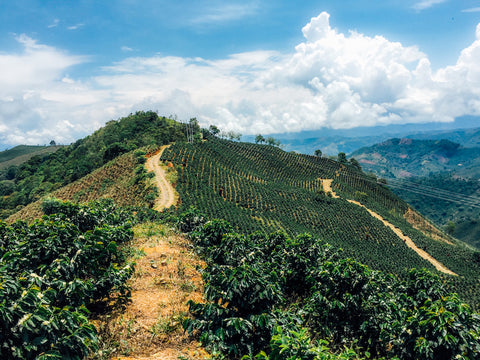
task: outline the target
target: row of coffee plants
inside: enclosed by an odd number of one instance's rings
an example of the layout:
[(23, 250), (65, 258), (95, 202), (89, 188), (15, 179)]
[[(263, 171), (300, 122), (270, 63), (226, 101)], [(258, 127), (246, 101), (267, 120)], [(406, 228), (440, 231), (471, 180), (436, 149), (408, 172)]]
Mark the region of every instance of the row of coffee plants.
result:
[[(356, 170), (329, 159), (285, 152), (273, 146), (234, 142), (210, 137), (207, 141), (192, 144), (179, 142), (164, 151), (161, 159), (173, 163), (178, 171), (178, 182), (176, 188), (181, 198), (181, 211), (194, 206), (211, 218), (220, 218), (228, 220), (237, 232), (248, 234), (257, 231), (268, 233), (281, 229), (291, 237), (306, 232), (323, 239), (337, 248), (343, 248), (346, 255), (377, 270), (394, 273), (405, 279), (410, 268), (426, 268), (435, 272), (434, 267), (411, 249), (391, 230), (380, 221), (374, 218), (364, 209), (347, 201), (353, 199), (361, 202), (396, 226), (413, 239), (417, 245), (430, 253), (447, 267), (456, 272), (460, 277), (444, 276), (451, 290), (459, 293), (462, 299), (475, 308), (480, 308), (480, 265), (474, 261), (475, 252), (459, 244), (452, 245), (431, 239), (411, 227), (403, 217), (409, 206), (373, 179)], [(324, 192), (321, 179), (333, 179), (333, 189), (341, 198), (335, 198)]]
[(132, 239), (131, 221), (129, 213), (115, 207), (111, 201), (103, 201), (86, 205), (80, 205), (51, 199), (44, 202), (43, 208), (46, 215), (29, 225), (25, 222), (19, 221), (11, 225), (0, 223), (0, 359), (82, 359), (95, 347), (97, 339), (95, 327), (88, 321), (90, 312), (113, 296), (119, 301), (128, 298), (130, 290), (126, 283), (133, 273), (133, 265), (126, 262), (126, 253), (121, 246)]
[(410, 270), (404, 279), (374, 270), (345, 256), (343, 252), (316, 238), (306, 234), (291, 237), (280, 231), (267, 235), (259, 231), (248, 235), (235, 233), (233, 227), (224, 220), (209, 220), (192, 208), (179, 216), (177, 224), (180, 230), (187, 232), (207, 263), (203, 273), (205, 302), (189, 302), (191, 317), (184, 321), (184, 328), (199, 339), (217, 358), (278, 360), (299, 359), (358, 359), (362, 358), (409, 359), (475, 359), (480, 352), (480, 315), (475, 313), (454, 294), (448, 292), (439, 277), (426, 270)]

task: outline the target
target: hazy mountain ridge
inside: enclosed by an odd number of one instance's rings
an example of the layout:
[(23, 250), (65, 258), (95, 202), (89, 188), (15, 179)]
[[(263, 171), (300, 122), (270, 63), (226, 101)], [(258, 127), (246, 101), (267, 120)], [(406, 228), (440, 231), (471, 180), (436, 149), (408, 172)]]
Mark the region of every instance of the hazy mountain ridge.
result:
[[(298, 133), (285, 133), (268, 135), (281, 141), (284, 150), (307, 154), (313, 154), (316, 149), (320, 149), (324, 154), (334, 156), (341, 152), (349, 154), (363, 147), (368, 147), (392, 138), (409, 138), (434, 140), (445, 139), (458, 143), (465, 147), (476, 147), (479, 142), (480, 130), (479, 126), (480, 118), (472, 116), (464, 116), (450, 123), (399, 124), (391, 124), (387, 126), (359, 127), (348, 129), (335, 129), (325, 128), (317, 130), (297, 132)], [(245, 136), (244, 141), (255, 142), (255, 136)]]
[(406, 178), (417, 176), (427, 176), (435, 173), (455, 171), (458, 176), (475, 177), (480, 175), (480, 147), (464, 147), (459, 144), (446, 139), (434, 140), (420, 140), (409, 138), (394, 138), (372, 146), (362, 148), (353, 152), (351, 156), (357, 159), (364, 169), (385, 177)]

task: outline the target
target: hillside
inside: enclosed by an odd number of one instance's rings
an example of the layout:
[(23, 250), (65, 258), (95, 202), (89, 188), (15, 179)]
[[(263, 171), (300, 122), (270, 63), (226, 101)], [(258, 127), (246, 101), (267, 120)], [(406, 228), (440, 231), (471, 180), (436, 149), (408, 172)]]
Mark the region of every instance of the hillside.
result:
[(52, 153), (63, 147), (54, 145), (52, 146), (43, 146), (23, 145), (19, 145), (10, 149), (0, 152), (0, 170), (6, 169), (11, 166), (17, 166), (27, 161), (34, 156), (43, 156), (47, 154)]
[[(355, 151), (352, 156), (358, 160), (365, 171), (374, 173), (379, 176), (387, 178), (388, 184), (399, 196), (440, 227), (445, 228), (454, 236), (476, 247), (480, 246), (477, 235), (479, 230), (477, 223), (480, 217), (480, 185), (478, 179), (480, 175), (480, 147), (466, 147), (475, 145), (479, 140), (480, 132), (479, 128), (453, 131), (430, 134), (430, 140), (405, 139), (392, 139), (379, 144)], [(431, 140), (444, 135), (455, 140), (461, 140), (465, 147), (448, 140)]]
[[(245, 233), (260, 231), (268, 233), (280, 230), (291, 236), (307, 232), (337, 247), (343, 248), (346, 256), (350, 256), (372, 268), (404, 276), (410, 267), (425, 268), (436, 272), (435, 266), (406, 245), (406, 241), (365, 209), (350, 201), (358, 201), (369, 210), (378, 214), (412, 240), (416, 247), (423, 250), (458, 276), (443, 275), (451, 288), (456, 290), (475, 307), (479, 305), (478, 291), (480, 270), (473, 251), (464, 244), (455, 240), (436, 236), (429, 237), (415, 229), (406, 221), (412, 211), (408, 205), (390, 191), (354, 168), (324, 158), (288, 153), (271, 146), (232, 142), (210, 137), (205, 141), (191, 144), (177, 142), (162, 154), (162, 161), (173, 163), (178, 172), (178, 182), (176, 188), (182, 201), (181, 210), (194, 206), (211, 218), (220, 218), (228, 220), (236, 230)], [(332, 190), (338, 197), (324, 190), (325, 180), (332, 181)], [(416, 216), (416, 226), (420, 217)]]
[(152, 206), (157, 194), (156, 188), (150, 181), (146, 171), (143, 166), (145, 151), (138, 150), (120, 156), (105, 165), (82, 178), (74, 182), (48, 194), (34, 202), (24, 207), (9, 217), (6, 221), (11, 222), (18, 220), (30, 221), (43, 215), (41, 206), (44, 199), (52, 197), (66, 201), (72, 201), (78, 203), (84, 203), (106, 198), (111, 199), (118, 205), (126, 207), (148, 207)]
[[(118, 251), (108, 259), (122, 262), (106, 266), (112, 275), (110, 282), (122, 290), (118, 302), (131, 296), (131, 300), (106, 311), (101, 298), (93, 298), (79, 286), (74, 311), (81, 311), (86, 303), (96, 326), (71, 324), (73, 331), (89, 330), (78, 337), (77, 352), (93, 351), (90, 359), (122, 358), (126, 359), (197, 358), (205, 356), (196, 339), (207, 349), (237, 360), (247, 354), (274, 360), (278, 345), (293, 356), (301, 351), (313, 359), (370, 358), (408, 354), (405, 358), (416, 358), (428, 351), (432, 359), (441, 353), (470, 355), (479, 349), (477, 318), (462, 301), (466, 301), (475, 309), (480, 308), (479, 293), (480, 253), (436, 229), (387, 188), (348, 162), (342, 163), (329, 159), (285, 152), (277, 147), (221, 140), (203, 131), (204, 139), (197, 136), (189, 142), (177, 141), (167, 146), (151, 145), (121, 154), (79, 179), (43, 196), (21, 209), (7, 220), (31, 220), (42, 215), (41, 201), (48, 197), (42, 208), (52, 217), (26, 224), (2, 225), (5, 232), (16, 235), (11, 241), (16, 251), (10, 255), (17, 272), (12, 275), (6, 270), (0, 276), (10, 276), (21, 285), (14, 294), (0, 293), (15, 300), (27, 291), (35, 302), (56, 301), (48, 287), (44, 293), (35, 286), (37, 274), (58, 262), (77, 269), (75, 259), (79, 254), (85, 258), (80, 265), (90, 265), (82, 250), (77, 251), (87, 237), (99, 252)], [(164, 237), (168, 231), (157, 223), (143, 223), (134, 229), (137, 240), (103, 224), (104, 219), (123, 222), (130, 228), (133, 214), (140, 223), (146, 218), (175, 220), (176, 229), (188, 233), (191, 243), (176, 236)], [(24, 333), (32, 337), (42, 328), (42, 339), (51, 335), (44, 328), (50, 324), (43, 315), (30, 319), (31, 310), (22, 301), (22, 313), (8, 308), (16, 317), (7, 321), (20, 330), (24, 320), (29, 327)], [(458, 339), (454, 345), (440, 346), (429, 328), (438, 329), (436, 322), (424, 318), (445, 308), (449, 319), (458, 319), (461, 329), (452, 328), (447, 321), (441, 336)], [(23, 252), (31, 251), (22, 237), (27, 229), (39, 251), (36, 255), (39, 260), (26, 275), (18, 264), (28, 262)], [(59, 251), (68, 247), (69, 256), (42, 264), (43, 252)], [(128, 209), (115, 210), (115, 203), (101, 202), (93, 206), (59, 202), (51, 197), (82, 203), (107, 198)], [(51, 354), (66, 354), (73, 347), (55, 345), (48, 350)], [(176, 203), (180, 202), (174, 216), (172, 208), (161, 216), (149, 208), (162, 209)], [(4, 338), (16, 345), (20, 340), (20, 332), (7, 333)], [(53, 279), (60, 290), (69, 292), (71, 283)], [(9, 354), (17, 348), (9, 346), (0, 349), (0, 354)], [(10, 237), (4, 236), (0, 240), (8, 243), (0, 249), (8, 252)], [(412, 345), (426, 336), (428, 340), (420, 347)], [(101, 220), (92, 232), (92, 216)], [(193, 266), (202, 266), (202, 282)], [(51, 241), (62, 241), (62, 246), (49, 246)], [(202, 257), (202, 262), (191, 252), (194, 248)], [(414, 270), (410, 268), (424, 268), (435, 274)], [(132, 260), (139, 265), (133, 276)], [(86, 233), (67, 232), (77, 228)], [(59, 339), (69, 335), (60, 330)], [(417, 320), (425, 324), (420, 330)], [(65, 221), (77, 222), (66, 226)]]
[(470, 129), (463, 129), (444, 131), (431, 131), (427, 133), (418, 133), (411, 135), (405, 136), (409, 138), (414, 138), (420, 140), (439, 140), (444, 139), (461, 144), (464, 147), (480, 147), (480, 128), (474, 128)]
[(447, 140), (429, 140), (403, 139), (395, 138), (369, 147), (365, 147), (353, 152), (351, 156), (357, 159), (360, 163), (364, 170), (373, 172), (384, 177), (395, 177), (404, 178), (418, 176), (426, 176), (434, 173), (451, 171), (455, 171), (457, 175), (462, 176), (471, 177), (480, 176), (480, 148), (476, 147), (468, 148)]
[(480, 239), (478, 235), (480, 231), (479, 221), (480, 217), (480, 182), (475, 178), (471, 179), (459, 177), (454, 173), (440, 173), (429, 176), (417, 178), (412, 178), (407, 181), (390, 179), (387, 183), (399, 196), (410, 204), (417, 210), (426, 216), (436, 224), (445, 229), (453, 236), (475, 247), (480, 248)]
[[(0, 172), (0, 218), (6, 218), (23, 207), (38, 200), (45, 195), (77, 180), (106, 164), (111, 160), (130, 151), (149, 145), (159, 146), (174, 141), (186, 139), (185, 130), (186, 125), (158, 115), (151, 112), (138, 112), (121, 119), (108, 121), (105, 126), (88, 136), (58, 150), (54, 153), (34, 157), (18, 166), (12, 166)], [(198, 129), (196, 122), (193, 118), (189, 124), (192, 129)]]

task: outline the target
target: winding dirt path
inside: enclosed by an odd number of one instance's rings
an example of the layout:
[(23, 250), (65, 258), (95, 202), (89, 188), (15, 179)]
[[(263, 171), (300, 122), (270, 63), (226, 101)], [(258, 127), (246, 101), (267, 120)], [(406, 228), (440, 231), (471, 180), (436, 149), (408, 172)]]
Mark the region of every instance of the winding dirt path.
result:
[(322, 181), (322, 183), (323, 189), (325, 193), (331, 193), (333, 198), (339, 198), (339, 197), (333, 190), (331, 185), (333, 181), (333, 179), (318, 179)]
[[(390, 228), (400, 239), (404, 241), (406, 245), (415, 251), (419, 256), (428, 261), (439, 271), (451, 275), (458, 276), (457, 274), (450, 270), (438, 261), (425, 251), (417, 247), (411, 238), (407, 236), (399, 229), (375, 212), (369, 209), (365, 206), (359, 202), (354, 200), (346, 200), (349, 202), (358, 206), (365, 208), (371, 216), (376, 218), (382, 222), (386, 226)], [(322, 181), (322, 185), (325, 192), (331, 192), (334, 198), (339, 198), (339, 196), (333, 191), (331, 186), (333, 179), (319, 179)]]
[(159, 195), (155, 202), (154, 209), (158, 211), (162, 211), (163, 209), (168, 208), (176, 204), (176, 200), (175, 191), (173, 187), (170, 183), (166, 178), (166, 173), (164, 169), (160, 166), (160, 158), (164, 150), (171, 145), (166, 145), (162, 146), (160, 150), (152, 156), (148, 157), (145, 166), (149, 172), (154, 172), (155, 176), (154, 180), (159, 190)]

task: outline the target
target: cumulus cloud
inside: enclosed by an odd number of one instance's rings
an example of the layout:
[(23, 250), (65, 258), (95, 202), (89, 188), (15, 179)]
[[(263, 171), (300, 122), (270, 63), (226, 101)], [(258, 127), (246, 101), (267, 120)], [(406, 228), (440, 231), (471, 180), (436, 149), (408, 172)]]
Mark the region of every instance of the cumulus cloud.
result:
[[(47, 138), (55, 137), (61, 142), (72, 141), (76, 135), (84, 132), (85, 128), (93, 129), (80, 120), (81, 108), (78, 101), (78, 97), (85, 98), (83, 105), (90, 104), (95, 100), (91, 88), (87, 87), (80, 90), (79, 85), (65, 75), (66, 69), (89, 60), (87, 57), (69, 55), (52, 47), (40, 44), (33, 39), (25, 35), (20, 35), (15, 39), (24, 47), (20, 53), (12, 54), (0, 54), (0, 66), (3, 70), (0, 74), (0, 143), (10, 144), (27, 143), (33, 144), (45, 143)], [(72, 125), (66, 125), (68, 121), (72, 121)]]
[(63, 141), (87, 134), (107, 121), (137, 110), (156, 110), (162, 115), (176, 114), (182, 119), (197, 117), (203, 125), (215, 124), (223, 130), (233, 130), (246, 134), (287, 132), (318, 129), (322, 127), (339, 128), (410, 122), (451, 121), (461, 115), (480, 115), (480, 24), (476, 30), (476, 40), (461, 52), (455, 64), (433, 71), (427, 56), (414, 46), (405, 46), (381, 36), (367, 36), (355, 31), (343, 34), (330, 26), (329, 14), (324, 12), (310, 21), (302, 30), (304, 41), (296, 46), (290, 54), (273, 51), (256, 51), (230, 55), (222, 59), (187, 58), (158, 55), (151, 57), (129, 57), (101, 69), (102, 75), (84, 79), (74, 79), (67, 74), (69, 68), (88, 59), (65, 54), (54, 48), (39, 44), (33, 39), (23, 36), (17, 39), (24, 47), (24, 52), (14, 55), (0, 55), (0, 67), (8, 70), (0, 74), (0, 142), (14, 142), (45, 143), (61, 134)]

